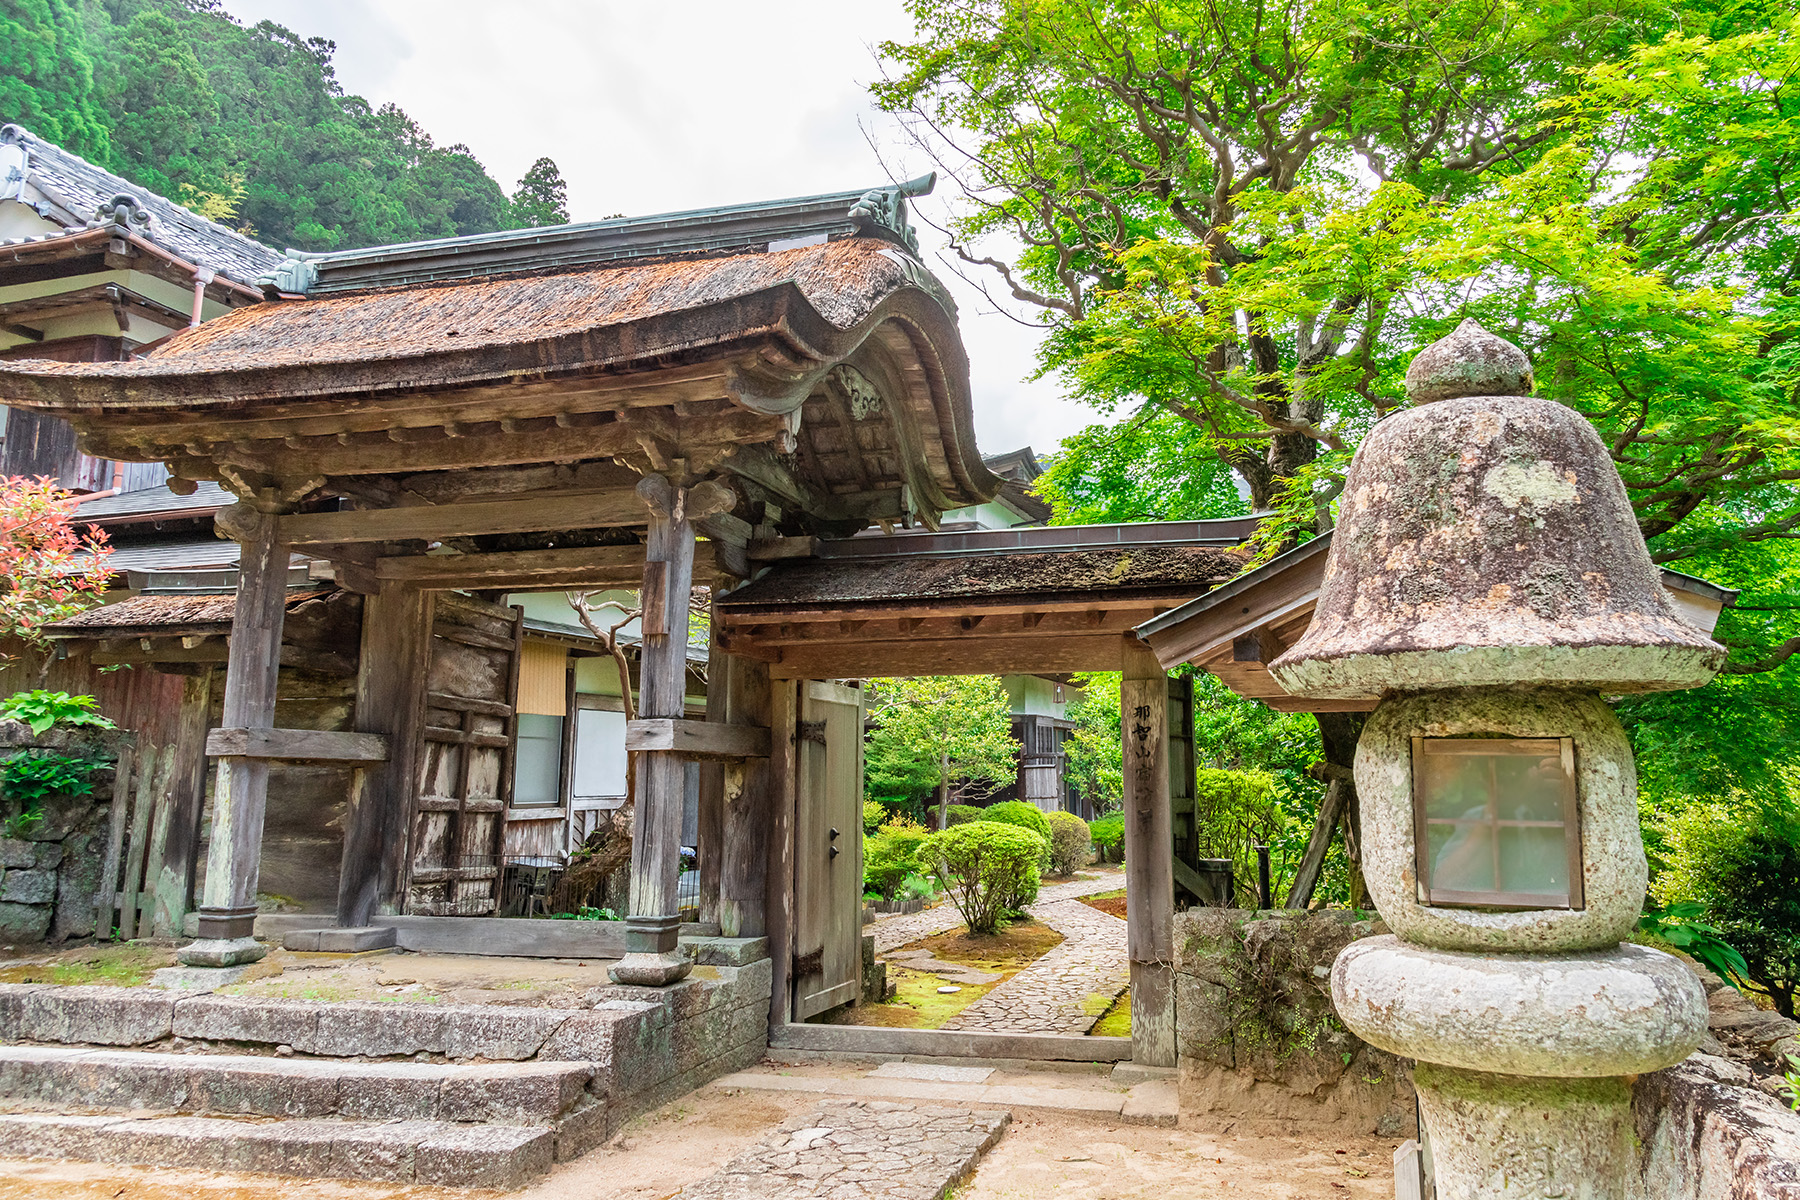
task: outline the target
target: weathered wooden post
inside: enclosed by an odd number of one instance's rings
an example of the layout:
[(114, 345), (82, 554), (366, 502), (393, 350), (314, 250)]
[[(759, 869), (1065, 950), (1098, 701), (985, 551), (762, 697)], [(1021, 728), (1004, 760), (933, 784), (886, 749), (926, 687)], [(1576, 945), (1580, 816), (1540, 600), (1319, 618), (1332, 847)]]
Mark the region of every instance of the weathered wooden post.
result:
[[(253, 938), (257, 904), (257, 889), (270, 763), (266, 757), (220, 756), (216, 775), (213, 824), (196, 941), (178, 951), (178, 958), (188, 965), (222, 967), (258, 961), (268, 950)], [(216, 522), (242, 545), (223, 701), (222, 728), (262, 730), (272, 728), (278, 684), (289, 553), (281, 539), (279, 518), (241, 501), (220, 512)]]
[(1127, 931), (1131, 981), (1133, 1060), (1146, 1066), (1176, 1066), (1175, 1015), (1173, 967), (1173, 850), (1170, 778), (1168, 756), (1168, 681), (1153, 652), (1132, 634), (1123, 639), (1122, 719), (1124, 840), (1127, 884)]
[[(722, 764), (721, 876), (718, 918), (725, 937), (760, 937), (767, 933), (767, 873), (769, 868), (771, 817), (771, 760), (763, 756)], [(727, 669), (725, 720), (732, 724), (769, 728), (771, 720), (772, 689), (767, 664), (741, 656), (726, 656), (722, 665)], [(722, 680), (715, 673), (710, 686), (719, 687)]]
[[(693, 522), (729, 508), (736, 499), (727, 487), (709, 480), (685, 489), (654, 473), (639, 481), (636, 492), (650, 510), (642, 591), (640, 721), (683, 718), (694, 544)], [(616, 983), (662, 986), (683, 978), (691, 968), (677, 948), (680, 920), (677, 893), (686, 755), (672, 748), (635, 751), (636, 797), (626, 955), (609, 973)]]
[(435, 606), (433, 592), (389, 584), (364, 599), (355, 712), (356, 731), (384, 735), (390, 752), (386, 761), (359, 767), (354, 773), (346, 819), (337, 911), (340, 928), (367, 928), (383, 904), (397, 912), (405, 901), (401, 891), (418, 779)]

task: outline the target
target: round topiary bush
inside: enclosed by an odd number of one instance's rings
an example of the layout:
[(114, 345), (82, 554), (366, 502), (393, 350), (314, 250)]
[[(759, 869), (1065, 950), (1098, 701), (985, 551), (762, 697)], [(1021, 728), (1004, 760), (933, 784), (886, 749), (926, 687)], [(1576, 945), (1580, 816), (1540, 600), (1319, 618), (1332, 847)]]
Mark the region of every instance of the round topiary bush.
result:
[(1051, 828), (1044, 812), (1031, 804), (1016, 800), (998, 803), (980, 810), (980, 820), (1009, 824), (1028, 829), (1037, 834), (1048, 844), (1051, 840)]
[(983, 819), (984, 810), (978, 807), (969, 805), (950, 805), (946, 810), (946, 821), (947, 827), (956, 826)]
[(1098, 818), (1089, 825), (1091, 839), (1104, 861), (1123, 862), (1123, 814), (1111, 813)]
[(1035, 897), (1039, 884), (1039, 861), (1044, 852), (1044, 840), (1028, 829), (999, 822), (975, 821), (931, 834), (918, 853), (942, 881), (972, 934), (994, 934), (1004, 913), (1019, 906), (1021, 896)]
[(1050, 856), (1053, 869), (1059, 875), (1068, 876), (1087, 863), (1091, 847), (1091, 837), (1088, 824), (1072, 813), (1058, 811), (1046, 815), (1050, 831)]

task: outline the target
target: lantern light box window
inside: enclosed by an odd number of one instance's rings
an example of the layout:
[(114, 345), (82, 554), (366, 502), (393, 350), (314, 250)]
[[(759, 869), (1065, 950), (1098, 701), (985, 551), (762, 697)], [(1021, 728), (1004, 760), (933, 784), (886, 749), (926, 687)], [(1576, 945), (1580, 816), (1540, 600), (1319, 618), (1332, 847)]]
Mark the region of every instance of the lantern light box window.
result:
[(1574, 745), (1570, 738), (1416, 738), (1412, 740), (1415, 839), (1420, 902), (1437, 906), (1512, 909), (1584, 908)]

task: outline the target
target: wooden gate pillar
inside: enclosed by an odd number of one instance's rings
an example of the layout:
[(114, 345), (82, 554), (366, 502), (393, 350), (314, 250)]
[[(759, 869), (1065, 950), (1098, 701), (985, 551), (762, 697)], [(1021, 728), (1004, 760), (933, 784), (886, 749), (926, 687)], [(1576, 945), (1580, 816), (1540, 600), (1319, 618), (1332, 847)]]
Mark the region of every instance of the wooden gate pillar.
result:
[[(189, 965), (227, 966), (256, 961), (268, 952), (253, 937), (270, 761), (267, 757), (220, 756), (216, 775), (213, 824), (196, 941), (180, 950), (178, 958)], [(279, 674), (289, 550), (279, 537), (279, 519), (240, 501), (220, 514), (220, 524), (241, 543), (239, 579), (229, 645), (221, 727), (265, 731), (273, 726)]]
[[(759, 937), (767, 935), (767, 880), (771, 815), (770, 758), (755, 757), (718, 764), (720, 812), (718, 844), (713, 854), (720, 864), (717, 915), (723, 937)], [(771, 725), (771, 683), (766, 663), (744, 657), (723, 655), (712, 660), (708, 689), (724, 689), (723, 720), (728, 724), (767, 728)]]
[[(693, 522), (731, 507), (735, 498), (728, 488), (710, 480), (689, 488), (677, 487), (660, 475), (648, 475), (638, 484), (637, 493), (650, 510), (642, 591), (640, 720), (683, 719), (694, 540)], [(609, 973), (617, 983), (661, 986), (682, 979), (691, 967), (677, 949), (680, 920), (677, 888), (687, 761), (678, 750), (635, 750), (635, 805), (629, 909), (626, 925), (626, 955)]]
[(1173, 959), (1173, 853), (1168, 736), (1168, 687), (1166, 675), (1153, 653), (1133, 635), (1126, 634), (1123, 646), (1122, 706), (1124, 835), (1127, 884), (1127, 931), (1131, 978), (1133, 1061), (1143, 1065), (1167, 1067), (1176, 1066), (1175, 1009)]
[(379, 910), (401, 911), (425, 717), (435, 605), (432, 592), (389, 584), (364, 599), (355, 711), (356, 731), (385, 735), (389, 749), (387, 761), (360, 767), (354, 772), (345, 826), (337, 908), (338, 925), (349, 928), (367, 927)]

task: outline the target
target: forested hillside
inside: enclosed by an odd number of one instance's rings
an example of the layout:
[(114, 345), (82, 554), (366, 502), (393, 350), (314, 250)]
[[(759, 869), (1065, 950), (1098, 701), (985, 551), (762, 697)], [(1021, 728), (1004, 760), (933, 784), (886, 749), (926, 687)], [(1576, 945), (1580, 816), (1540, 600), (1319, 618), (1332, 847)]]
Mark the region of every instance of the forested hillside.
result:
[(324, 250), (566, 222), (562, 178), (551, 160), (539, 159), (511, 198), (462, 144), (442, 146), (394, 104), (374, 109), (361, 97), (345, 94), (333, 73), (334, 42), (303, 36), (269, 21), (245, 28), (211, 0), (0, 0), (0, 120), (17, 123), (143, 185), (276, 246)]

